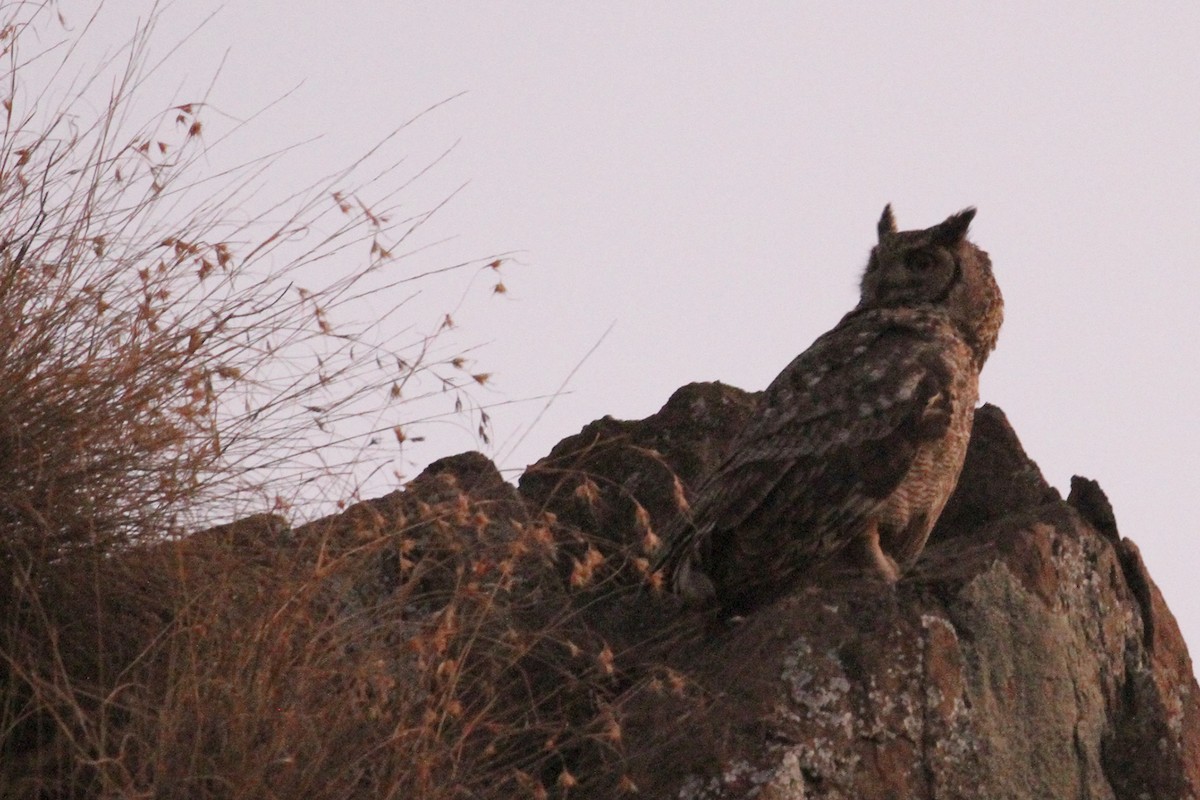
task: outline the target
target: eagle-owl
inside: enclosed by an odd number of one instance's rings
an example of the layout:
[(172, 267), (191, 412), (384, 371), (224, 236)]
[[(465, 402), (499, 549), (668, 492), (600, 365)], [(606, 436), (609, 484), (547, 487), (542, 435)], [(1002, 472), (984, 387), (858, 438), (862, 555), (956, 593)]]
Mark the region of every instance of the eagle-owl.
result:
[(660, 566), (673, 589), (693, 605), (717, 603), (728, 612), (741, 613), (788, 590), (811, 568), (836, 556), (892, 582), (918, 557), (960, 474), (971, 430), (980, 370), (994, 347), (1003, 316), (1003, 303), (987, 254), (965, 238), (976, 209), (969, 208), (926, 230), (898, 232), (890, 205), (884, 209), (862, 281), (860, 303), (786, 367), (764, 392), (752, 421), (736, 439), (725, 459), (700, 487), (690, 510), (670, 529)]

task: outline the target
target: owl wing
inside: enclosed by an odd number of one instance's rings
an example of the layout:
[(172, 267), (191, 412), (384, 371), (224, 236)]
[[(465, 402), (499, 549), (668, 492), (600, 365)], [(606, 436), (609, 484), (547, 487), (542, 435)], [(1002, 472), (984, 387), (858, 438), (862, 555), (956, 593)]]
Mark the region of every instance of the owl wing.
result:
[(725, 460), (702, 485), (693, 504), (691, 520), (671, 543), (665, 561), (669, 574), (689, 564), (719, 584), (742, 580), (777, 584), (779, 571), (829, 556), (860, 532), (903, 480), (921, 446), (947, 434), (955, 402), (953, 380), (956, 366), (947, 360), (957, 341), (948, 322), (931, 326), (908, 309), (883, 309), (852, 313), (787, 366), (764, 393), (757, 416), (735, 442)]

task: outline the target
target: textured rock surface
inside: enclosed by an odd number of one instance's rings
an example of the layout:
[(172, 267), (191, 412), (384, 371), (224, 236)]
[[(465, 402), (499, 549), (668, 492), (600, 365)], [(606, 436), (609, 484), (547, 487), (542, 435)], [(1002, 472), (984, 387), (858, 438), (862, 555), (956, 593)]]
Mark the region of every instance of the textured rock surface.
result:
[[(680, 643), (666, 658), (694, 680), (694, 704), (643, 697), (630, 728), (645, 757), (635, 760), (635, 778), (645, 796), (692, 798), (1078, 798), (1082, 799), (1200, 798), (1200, 694), (1180, 632), (1131, 541), (1120, 539), (1108, 501), (1094, 482), (1076, 478), (1068, 502), (1048, 486), (998, 409), (986, 405), (977, 412), (975, 431), (961, 482), (917, 567), (894, 590), (846, 582), (815, 586), (735, 623), (714, 622)], [(598, 421), (562, 443), (520, 482), (524, 497), (608, 538), (639, 536), (628, 506), (644, 506), (659, 525), (679, 506), (672, 471), (693, 485), (748, 415), (752, 398), (730, 387), (708, 384), (683, 387), (656, 416), (638, 422)], [(597, 493), (560, 490), (566, 488), (594, 485)]]
[(720, 383), (697, 383), (678, 389), (656, 415), (640, 421), (620, 421), (608, 416), (586, 425), (580, 433), (563, 440), (544, 458), (528, 469), (519, 482), (520, 491), (531, 507), (550, 510), (564, 522), (612, 540), (633, 541), (637, 506), (645, 508), (655, 529), (663, 527), (677, 514), (686, 486), (696, 484), (719, 462), (725, 447), (749, 420), (756, 396)]
[[(120, 681), (122, 693), (144, 684), (147, 707), (184, 694), (168, 727), (153, 727), (155, 749), (235, 757), (229, 776), (239, 776), (243, 759), (265, 764), (296, 747), (295, 727), (275, 738), (274, 718), (248, 720), (244, 708), (265, 708), (305, 724), (309, 752), (334, 769), (367, 764), (410, 797), (535, 798), (673, 798), (677, 800), (930, 799), (1200, 800), (1200, 694), (1181, 634), (1134, 546), (1120, 536), (1112, 508), (1096, 482), (1075, 477), (1066, 500), (1042, 478), (998, 408), (979, 409), (962, 479), (919, 561), (895, 588), (831, 569), (777, 602), (736, 621), (690, 611), (656, 586), (651, 566), (658, 535), (754, 411), (754, 396), (719, 383), (678, 389), (659, 413), (640, 421), (597, 420), (529, 469), (514, 489), (483, 454), (466, 453), (436, 462), (403, 490), (293, 529), (277, 516), (261, 515), (105, 559), (121, 578), (97, 608), (92, 580), (67, 581), (54, 612), (76, 636), (70, 655), (86, 681), (102, 671)], [(0, 788), (11, 775), (35, 785), (60, 760), (72, 780), (79, 751), (56, 717), (36, 708), (0, 742)], [(183, 692), (153, 693), (176, 656), (196, 649), (206, 677)], [(149, 658), (145, 635), (180, 646)], [(116, 696), (112, 686), (83, 684), (92, 698)], [(229, 785), (243, 796), (262, 796), (262, 784)], [(107, 642), (111, 666), (93, 656), (97, 640)], [(5, 698), (15, 708), (34, 696), (19, 689)], [(145, 668), (132, 673), (126, 655)]]
[[(510, 659), (462, 661), (489, 691), (461, 698), (505, 719), (535, 720), (554, 735), (525, 722), (507, 730), (509, 747), (529, 747), (528, 787), (556, 786), (564, 797), (612, 798), (636, 785), (642, 797), (688, 800), (851, 800), (985, 798), (1088, 800), (1177, 800), (1200, 798), (1200, 694), (1180, 632), (1132, 542), (1121, 538), (1110, 505), (1096, 482), (1076, 477), (1067, 500), (1045, 482), (998, 408), (980, 408), (962, 478), (921, 559), (894, 589), (836, 573), (737, 622), (696, 615), (646, 584), (647, 557), (664, 527), (753, 412), (754, 396), (722, 384), (695, 384), (678, 390), (659, 413), (641, 421), (597, 420), (529, 469), (515, 491), (480, 453), (464, 454), (437, 462), (405, 489), (292, 531), (266, 515), (206, 532), (181, 547), (204, 547), (210, 540), (236, 556), (238, 542), (266, 537), (315, 554), (342, 553), (349, 566), (324, 580), (320, 605), (371, 631), (358, 639), (391, 654), (386, 679), (419, 698), (423, 650), (412, 643), (438, 640), (437, 624), (450, 605), (486, 639), (520, 651)], [(580, 734), (571, 750), (545, 758), (537, 754), (574, 730)], [(521, 601), (496, 611), (481, 601), (510, 592)], [(496, 734), (478, 740), (478, 762), (485, 764)]]

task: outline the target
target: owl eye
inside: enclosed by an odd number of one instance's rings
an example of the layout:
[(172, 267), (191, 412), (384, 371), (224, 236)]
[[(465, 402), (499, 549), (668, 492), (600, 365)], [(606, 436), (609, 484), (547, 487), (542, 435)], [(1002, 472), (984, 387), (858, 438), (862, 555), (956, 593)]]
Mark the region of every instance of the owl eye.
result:
[(910, 253), (905, 257), (905, 263), (907, 268), (915, 272), (919, 272), (927, 270), (936, 265), (937, 261), (934, 255), (926, 251), (917, 250)]

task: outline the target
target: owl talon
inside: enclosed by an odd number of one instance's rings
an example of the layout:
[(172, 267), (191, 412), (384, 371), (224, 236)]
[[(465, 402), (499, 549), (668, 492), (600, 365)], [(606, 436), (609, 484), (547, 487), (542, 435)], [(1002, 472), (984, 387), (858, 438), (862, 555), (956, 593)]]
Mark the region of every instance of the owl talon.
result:
[(846, 555), (854, 567), (875, 575), (889, 585), (894, 585), (899, 581), (901, 570), (897, 562), (882, 549), (877, 525), (872, 523), (863, 535), (852, 541), (847, 550)]

